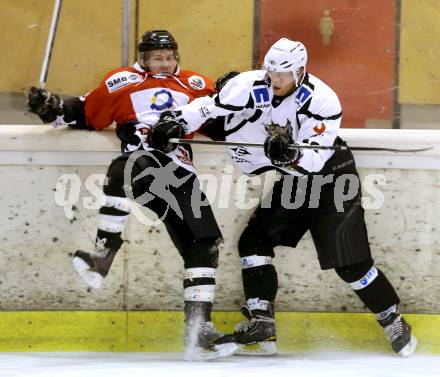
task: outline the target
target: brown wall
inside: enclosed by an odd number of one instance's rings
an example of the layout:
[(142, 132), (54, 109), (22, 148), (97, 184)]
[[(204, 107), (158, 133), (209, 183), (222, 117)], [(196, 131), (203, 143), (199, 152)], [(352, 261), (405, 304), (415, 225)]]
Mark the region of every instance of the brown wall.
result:
[[(242, 0), (233, 2), (224, 0), (183, 0), (166, 2), (139, 0), (138, 35), (151, 28), (166, 28), (172, 31), (180, 44), (183, 68), (199, 71), (213, 78), (229, 70), (249, 70), (253, 65), (253, 46), (255, 42), (260, 61), (268, 47), (280, 37), (285, 36), (303, 41), (308, 48), (310, 59), (308, 69), (332, 86), (339, 95), (344, 108), (343, 127), (363, 127), (374, 121), (380, 125), (390, 125), (393, 117), (393, 107), (398, 110), (401, 104), (401, 118), (412, 127), (413, 120), (428, 119), (430, 128), (438, 121), (440, 94), (438, 62), (440, 58), (440, 8), (437, 0)], [(59, 25), (48, 75), (47, 88), (60, 93), (72, 95), (83, 94), (95, 87), (106, 71), (121, 65), (121, 44), (122, 0), (63, 0)], [(0, 16), (0, 47), (2, 55), (0, 62), (0, 107), (3, 115), (9, 108), (1, 102), (12, 92), (24, 92), (29, 86), (38, 84), (54, 4), (54, 0), (2, 0)], [(319, 26), (327, 9), (335, 28), (327, 46), (324, 42)], [(130, 55), (130, 62), (134, 62), (135, 8), (136, 0), (132, 0)], [(395, 15), (401, 13), (401, 33), (396, 37)], [(254, 42), (254, 15), (257, 33)]]
[[(198, 1), (184, 0), (168, 2), (160, 2), (149, 0), (139, 0), (139, 35), (149, 29), (166, 28), (173, 32), (180, 45), (183, 67), (201, 72), (215, 78), (229, 69), (248, 70), (252, 65), (253, 0), (242, 0), (238, 2), (208, 0)], [(106, 72), (121, 65), (121, 46), (122, 0), (63, 0), (62, 7), (46, 87), (56, 92), (77, 95), (93, 89)], [(54, 1), (44, 0), (3, 0), (0, 18), (0, 45), (3, 56), (0, 62), (1, 75), (0, 84), (0, 92), (24, 92), (30, 85), (38, 85), (52, 13)], [(131, 62), (134, 60), (134, 49), (135, 1), (132, 2)]]
[[(391, 119), (393, 108), (394, 27), (395, 8), (393, 0), (374, 0), (364, 1), (342, 0), (316, 0), (312, 2), (307, 0), (284, 1), (276, 0), (261, 0), (260, 36), (260, 61), (272, 43), (282, 36), (302, 41), (308, 50), (309, 58), (308, 70), (330, 85), (339, 95), (343, 108), (343, 127), (364, 127), (365, 119)], [(334, 29), (328, 44), (324, 44), (324, 40), (319, 26), (324, 15), (324, 11), (328, 11), (334, 26)]]

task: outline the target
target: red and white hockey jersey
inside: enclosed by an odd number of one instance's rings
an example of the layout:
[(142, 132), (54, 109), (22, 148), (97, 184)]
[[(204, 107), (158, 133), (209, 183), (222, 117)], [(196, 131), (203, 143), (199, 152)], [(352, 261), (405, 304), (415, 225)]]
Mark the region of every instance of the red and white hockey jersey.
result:
[(162, 74), (154, 75), (147, 73), (137, 63), (132, 67), (115, 69), (108, 73), (101, 82), (99, 86), (85, 96), (86, 123), (96, 129), (102, 129), (108, 127), (114, 122), (119, 126), (129, 121), (135, 121), (150, 125), (154, 124), (162, 111), (172, 109), (178, 106), (187, 104), (195, 98), (214, 94), (213, 82), (206, 77), (194, 72), (183, 70), (173, 75), (166, 75)]
[[(124, 151), (130, 151), (141, 149), (150, 150), (145, 138), (151, 127), (157, 122), (161, 112), (187, 104), (197, 97), (208, 96), (214, 94), (214, 83), (207, 77), (191, 71), (182, 70), (173, 75), (165, 74), (155, 75), (145, 72), (137, 62), (133, 67), (115, 69), (108, 73), (101, 82), (99, 86), (84, 97), (86, 124), (98, 130), (104, 129), (115, 122), (117, 126), (119, 134), (125, 132), (122, 128), (127, 127), (127, 132), (132, 133), (128, 138), (129, 142), (124, 143)], [(193, 171), (192, 162), (187, 149), (179, 146), (175, 150), (167, 154), (171, 158), (179, 165)], [(191, 138), (192, 134), (186, 136)], [(128, 128), (127, 123), (131, 123)]]

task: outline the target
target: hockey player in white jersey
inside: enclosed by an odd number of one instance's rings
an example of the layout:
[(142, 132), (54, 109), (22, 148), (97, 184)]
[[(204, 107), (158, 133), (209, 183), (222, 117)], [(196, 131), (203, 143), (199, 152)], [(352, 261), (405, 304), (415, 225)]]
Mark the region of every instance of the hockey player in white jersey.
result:
[[(354, 159), (350, 150), (305, 149), (300, 146), (330, 146), (347, 145), (338, 135), (342, 114), (341, 105), (335, 92), (321, 80), (307, 72), (307, 51), (302, 43), (282, 38), (271, 47), (265, 56), (263, 69), (225, 76), (217, 80), (218, 92), (213, 98), (201, 97), (169, 114), (179, 121), (186, 133), (196, 130), (209, 118), (221, 119), (221, 127), (226, 141), (264, 143), (264, 148), (236, 147), (230, 148), (231, 157), (245, 174), (258, 174), (274, 168), (283, 174), (282, 179), (275, 184), (270, 198), (265, 198), (251, 217), (239, 240), (238, 247), (241, 260), (244, 291), (247, 302), (242, 311), (248, 320), (238, 326), (230, 338), (241, 344), (261, 343), (268, 352), (275, 353), (276, 330), (274, 316), (274, 303), (278, 287), (277, 273), (271, 259), (275, 257), (274, 247), (279, 245), (295, 247), (306, 231), (310, 230), (322, 269), (334, 269), (340, 278), (349, 285), (382, 326), (395, 352), (404, 356), (413, 354), (418, 340), (411, 333), (411, 328), (399, 313), (399, 298), (394, 288), (380, 269), (375, 266), (370, 249), (361, 201), (361, 191)], [(153, 130), (151, 140), (164, 138)], [(298, 148), (290, 149), (288, 144), (294, 144)]]

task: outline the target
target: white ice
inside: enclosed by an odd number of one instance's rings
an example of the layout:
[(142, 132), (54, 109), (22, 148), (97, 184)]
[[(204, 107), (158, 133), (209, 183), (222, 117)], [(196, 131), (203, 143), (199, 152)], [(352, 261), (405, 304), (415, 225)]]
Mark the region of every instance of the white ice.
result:
[(26, 376), (41, 377), (141, 377), (160, 377), (164, 376), (183, 377), (329, 377), (440, 377), (440, 356), (415, 354), (407, 359), (392, 355), (323, 353), (314, 352), (301, 354), (284, 354), (276, 356), (238, 356), (207, 362), (186, 362), (182, 360), (182, 354), (172, 353), (0, 353), (0, 377)]

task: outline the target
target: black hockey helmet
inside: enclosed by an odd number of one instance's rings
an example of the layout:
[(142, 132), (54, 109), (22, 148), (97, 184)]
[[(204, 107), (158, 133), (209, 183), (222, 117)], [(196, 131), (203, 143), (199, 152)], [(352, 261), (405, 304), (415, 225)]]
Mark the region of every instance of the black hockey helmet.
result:
[(173, 51), (174, 56), (177, 61), (176, 71), (175, 72), (179, 70), (180, 57), (178, 51), (178, 45), (171, 33), (166, 30), (151, 30), (143, 34), (139, 41), (138, 46), (139, 58), (139, 62), (143, 69), (148, 70), (147, 64), (148, 56), (149, 51), (155, 50), (168, 49)]
[(169, 49), (177, 51), (178, 49), (178, 45), (171, 33), (166, 30), (152, 30), (148, 31), (141, 36), (138, 46), (139, 53), (145, 52), (153, 50), (165, 49)]

